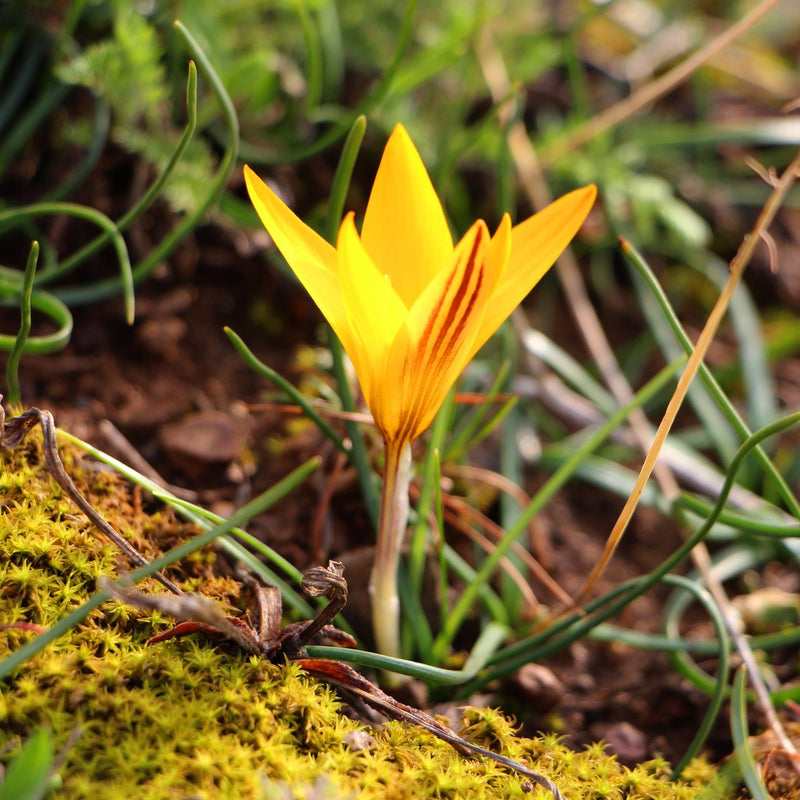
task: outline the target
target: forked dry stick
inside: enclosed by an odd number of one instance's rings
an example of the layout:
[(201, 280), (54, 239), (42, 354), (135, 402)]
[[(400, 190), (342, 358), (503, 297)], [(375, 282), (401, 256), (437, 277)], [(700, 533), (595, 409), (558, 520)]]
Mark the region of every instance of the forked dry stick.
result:
[[(43, 450), (46, 466), (56, 482), (88, 518), (104, 535), (121, 549), (133, 563), (139, 566), (145, 566), (149, 563), (144, 556), (107, 523), (78, 490), (66, 471), (58, 454), (55, 423), (51, 412), (33, 407), (7, 421), (4, 409), (0, 403), (0, 448), (10, 450), (16, 448), (37, 424), (41, 427), (43, 438)], [(153, 576), (172, 593), (181, 594), (181, 589), (158, 572)]]
[(326, 639), (344, 646), (354, 646), (355, 642), (349, 635), (330, 624), (346, 603), (348, 591), (341, 562), (330, 561), (327, 567), (318, 566), (308, 570), (303, 576), (302, 587), (310, 596), (325, 596), (329, 601), (313, 620), (294, 623), (281, 628), (282, 605), (278, 588), (252, 582), (256, 599), (255, 622), (226, 616), (212, 600), (203, 596), (185, 593), (179, 597), (145, 594), (135, 588), (104, 581), (102, 587), (124, 603), (139, 607), (158, 610), (178, 620), (179, 624), (170, 630), (150, 638), (150, 644), (198, 632), (224, 637), (235, 642), (246, 651), (260, 655), (277, 665), (288, 660), (298, 664), (305, 672), (334, 686), (345, 698), (360, 701), (387, 717), (416, 724), (442, 739), (463, 755), (478, 755), (495, 761), (550, 791), (555, 800), (565, 800), (559, 790), (550, 779), (516, 761), (467, 741), (423, 711), (400, 702), (384, 692), (345, 662), (309, 656), (304, 647), (319, 639)]

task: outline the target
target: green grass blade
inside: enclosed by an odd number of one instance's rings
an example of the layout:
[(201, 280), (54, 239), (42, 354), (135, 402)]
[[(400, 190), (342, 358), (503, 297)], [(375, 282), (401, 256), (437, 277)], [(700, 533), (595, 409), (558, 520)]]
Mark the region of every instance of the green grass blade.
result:
[(763, 782), (751, 748), (748, 741), (749, 735), (747, 719), (747, 700), (746, 696), (747, 670), (743, 664), (737, 671), (734, 680), (731, 701), (731, 729), (735, 750), (735, 754), (741, 770), (743, 780), (754, 800), (771, 800), (770, 794)]
[(10, 403), (19, 403), (21, 398), (18, 374), (19, 363), (31, 328), (31, 295), (36, 268), (38, 260), (39, 248), (38, 242), (34, 241), (31, 246), (26, 265), (20, 299), (20, 327), (8, 360), (6, 372), (7, 384), (7, 398)]

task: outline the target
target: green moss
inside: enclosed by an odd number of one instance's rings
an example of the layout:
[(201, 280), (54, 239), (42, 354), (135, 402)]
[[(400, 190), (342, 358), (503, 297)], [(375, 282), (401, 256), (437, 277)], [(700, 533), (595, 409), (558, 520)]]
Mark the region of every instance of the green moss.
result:
[[(0, 686), (0, 750), (17, 737), (23, 740), (42, 724), (52, 729), (57, 747), (63, 746), (76, 727), (81, 733), (60, 771), (64, 784), (55, 796), (78, 800), (187, 798), (356, 797), (368, 800), (410, 800), (414, 798), (550, 797), (538, 787), (529, 792), (517, 776), (489, 761), (464, 758), (435, 737), (408, 724), (390, 722), (374, 733), (375, 746), (354, 752), (346, 743), (347, 733), (364, 727), (342, 715), (338, 698), (330, 688), (304, 675), (297, 665), (278, 666), (196, 637), (147, 647), (144, 640), (170, 623), (157, 614), (108, 603), (68, 634), (31, 659)], [(118, 574), (121, 558), (74, 509), (43, 470), (38, 448), (30, 443), (16, 453), (4, 454), (0, 479), (0, 622), (24, 621), (49, 626), (94, 594), (98, 576)], [(690, 766), (684, 782), (669, 784), (666, 764), (656, 760), (627, 771), (598, 746), (579, 754), (565, 749), (554, 736), (531, 740), (516, 737), (511, 723), (495, 710), (467, 710), (464, 736), (551, 775), (569, 800), (596, 798), (695, 798), (715, 780), (715, 770), (700, 760)], [(142, 516), (134, 492), (116, 477), (82, 471), (75, 455), (69, 470), (115, 528), (131, 533), (138, 548), (158, 547), (160, 535), (172, 541), (181, 529), (169, 515)], [(216, 598), (232, 595), (236, 585), (221, 579), (201, 581), (194, 563), (188, 584), (213, 588)], [(14, 650), (35, 634), (17, 630), (0, 632), (0, 657)], [(16, 745), (3, 754), (7, 762), (20, 750)], [(144, 589), (162, 591), (154, 582)]]

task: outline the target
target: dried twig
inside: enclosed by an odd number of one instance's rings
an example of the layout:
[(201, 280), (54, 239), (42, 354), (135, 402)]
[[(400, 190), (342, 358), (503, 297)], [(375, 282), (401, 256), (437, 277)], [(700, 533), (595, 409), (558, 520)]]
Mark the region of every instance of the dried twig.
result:
[[(64, 468), (58, 453), (55, 424), (51, 412), (33, 407), (7, 421), (4, 408), (0, 404), (0, 448), (11, 450), (17, 447), (37, 424), (41, 427), (43, 438), (43, 451), (47, 468), (57, 483), (97, 528), (124, 552), (133, 563), (140, 566), (146, 566), (148, 562), (144, 556), (106, 522), (78, 490)], [(181, 594), (181, 589), (158, 572), (153, 576), (168, 589), (175, 594)]]
[(278, 588), (257, 586), (255, 615), (259, 625), (255, 626), (249, 621), (225, 616), (211, 599), (186, 592), (179, 597), (145, 594), (132, 586), (121, 586), (105, 580), (103, 588), (128, 605), (158, 610), (179, 620), (179, 624), (169, 631), (151, 638), (151, 643), (179, 637), (196, 632), (223, 636), (235, 642), (248, 652), (255, 652), (277, 664), (289, 660), (296, 663), (311, 675), (333, 685), (346, 697), (356, 698), (387, 717), (416, 724), (447, 742), (463, 755), (481, 755), (509, 768), (551, 792), (555, 800), (564, 800), (559, 790), (549, 778), (509, 758), (469, 742), (423, 711), (398, 701), (365, 678), (346, 662), (308, 657), (305, 646), (320, 638), (332, 640), (345, 646), (355, 646), (353, 638), (329, 624), (342, 609), (347, 601), (347, 584), (343, 576), (343, 564), (330, 560), (327, 567), (317, 566), (305, 572), (301, 587), (312, 596), (325, 596), (329, 601), (313, 620), (294, 623), (280, 629), (281, 603)]

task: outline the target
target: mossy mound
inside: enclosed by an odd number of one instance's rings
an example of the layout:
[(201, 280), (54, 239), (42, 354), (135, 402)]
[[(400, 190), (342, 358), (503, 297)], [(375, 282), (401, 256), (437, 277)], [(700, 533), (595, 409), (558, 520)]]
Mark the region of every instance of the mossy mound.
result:
[[(196, 637), (147, 647), (144, 640), (170, 624), (167, 619), (110, 602), (0, 683), (0, 749), (17, 738), (24, 739), (40, 726), (48, 725), (59, 748), (77, 728), (81, 732), (59, 772), (64, 786), (53, 795), (74, 800), (197, 798), (219, 799), (321, 797), (380, 799), (551, 797), (538, 786), (531, 790), (519, 777), (488, 761), (463, 758), (445, 743), (411, 725), (392, 722), (373, 732), (372, 746), (360, 750), (349, 746), (351, 732), (368, 729), (341, 714), (339, 700), (328, 687), (303, 675), (297, 665), (278, 666)], [(99, 576), (119, 574), (121, 557), (81, 516), (43, 469), (37, 431), (15, 453), (3, 453), (0, 482), (0, 623), (26, 622), (49, 627), (95, 593)], [(568, 800), (595, 798), (675, 798), (724, 797), (722, 790), (712, 788), (716, 770), (698, 760), (679, 783), (669, 783), (667, 764), (655, 761), (627, 770), (597, 746), (580, 754), (567, 750), (553, 737), (531, 740), (515, 737), (511, 724), (498, 711), (467, 711), (465, 737), (525, 763), (553, 778)], [(155, 541), (173, 540), (178, 531), (170, 514), (143, 515), (135, 492), (114, 475), (84, 469), (74, 451), (66, 466), (99, 511), (146, 554)], [(0, 632), (0, 657), (5, 657), (35, 634), (13, 628)], [(237, 587), (220, 579), (202, 582), (220, 599)], [(5, 750), (3, 760), (10, 761), (20, 745)], [(163, 591), (157, 583), (142, 587), (147, 591)]]

